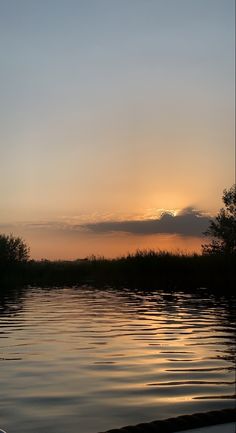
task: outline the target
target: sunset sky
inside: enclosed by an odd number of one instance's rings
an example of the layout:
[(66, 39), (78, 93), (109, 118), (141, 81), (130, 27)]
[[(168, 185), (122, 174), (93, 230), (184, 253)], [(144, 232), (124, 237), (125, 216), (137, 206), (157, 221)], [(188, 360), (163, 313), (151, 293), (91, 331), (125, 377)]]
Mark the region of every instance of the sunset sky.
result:
[(0, 112), (0, 232), (23, 236), (30, 247), (32, 258), (71, 259), (93, 254), (116, 256), (140, 248), (198, 251), (202, 242), (201, 234), (207, 225), (208, 218), (216, 213), (221, 206), (222, 191), (234, 184), (234, 67), (235, 23), (234, 0), (1, 0), (0, 4), (0, 79), (1, 87)]

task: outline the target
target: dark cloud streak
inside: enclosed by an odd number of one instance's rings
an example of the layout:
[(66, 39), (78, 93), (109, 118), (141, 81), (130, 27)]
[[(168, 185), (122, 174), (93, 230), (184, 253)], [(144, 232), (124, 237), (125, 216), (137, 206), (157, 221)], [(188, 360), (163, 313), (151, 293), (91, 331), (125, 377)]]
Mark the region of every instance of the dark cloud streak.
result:
[(16, 223), (0, 224), (0, 230), (5, 232), (7, 231), (24, 230), (38, 232), (42, 231), (45, 233), (62, 233), (73, 236), (87, 234), (99, 234), (124, 233), (143, 236), (147, 235), (164, 234), (177, 234), (183, 236), (193, 236), (200, 237), (209, 225), (209, 217), (190, 207), (184, 209), (176, 216), (169, 213), (163, 213), (161, 217), (157, 219), (109, 221), (92, 222), (83, 224), (72, 224), (68, 222), (53, 221)]
[(86, 229), (95, 233), (99, 234), (111, 232), (123, 232), (131, 234), (140, 235), (167, 234), (178, 234), (184, 236), (201, 236), (208, 226), (209, 222), (209, 218), (201, 214), (202, 213), (189, 207), (181, 211), (181, 213), (176, 216), (169, 213), (163, 213), (159, 219), (155, 219), (118, 221), (108, 221), (93, 223), (89, 223), (82, 226)]

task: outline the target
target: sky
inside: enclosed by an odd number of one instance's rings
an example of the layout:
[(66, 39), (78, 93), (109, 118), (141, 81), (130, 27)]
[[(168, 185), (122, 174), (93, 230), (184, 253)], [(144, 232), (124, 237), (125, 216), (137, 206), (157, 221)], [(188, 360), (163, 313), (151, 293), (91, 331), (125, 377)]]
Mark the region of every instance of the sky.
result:
[(0, 0), (0, 232), (23, 236), (30, 247), (32, 258), (71, 259), (94, 254), (112, 257), (142, 248), (194, 251), (199, 251), (202, 241), (202, 232), (207, 226), (208, 218), (215, 215), (221, 206), (222, 191), (235, 182), (234, 94), (235, 0), (40, 0)]

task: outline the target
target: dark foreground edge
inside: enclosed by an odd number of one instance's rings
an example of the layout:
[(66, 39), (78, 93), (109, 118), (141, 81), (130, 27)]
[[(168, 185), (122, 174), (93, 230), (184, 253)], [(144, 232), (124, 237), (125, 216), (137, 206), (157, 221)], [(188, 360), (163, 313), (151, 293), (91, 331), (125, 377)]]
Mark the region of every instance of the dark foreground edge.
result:
[(189, 415), (180, 416), (175, 418), (169, 418), (165, 420), (161, 420), (153, 421), (149, 423), (143, 423), (133, 426), (126, 426), (122, 428), (117, 429), (113, 429), (102, 433), (173, 433), (196, 428), (211, 426), (218, 424), (230, 423), (235, 422), (236, 424), (236, 408), (231, 409), (227, 409)]

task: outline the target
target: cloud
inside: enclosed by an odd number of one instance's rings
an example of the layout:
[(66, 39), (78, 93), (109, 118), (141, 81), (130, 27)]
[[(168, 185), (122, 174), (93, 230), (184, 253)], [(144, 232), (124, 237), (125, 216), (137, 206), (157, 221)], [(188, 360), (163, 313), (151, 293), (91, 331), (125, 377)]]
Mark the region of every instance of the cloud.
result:
[(200, 237), (209, 225), (209, 217), (205, 215), (201, 212), (191, 207), (187, 207), (179, 212), (176, 216), (169, 212), (163, 212), (159, 218), (153, 219), (148, 218), (144, 219), (137, 218), (134, 220), (129, 219), (119, 220), (109, 220), (85, 223), (77, 223), (70, 221), (44, 221), (4, 224), (0, 224), (0, 231), (7, 232), (15, 232), (16, 229), (27, 231), (50, 233), (59, 233), (73, 236), (77, 235), (79, 236), (87, 233), (96, 234), (123, 233), (146, 236), (144, 235), (167, 234), (177, 234), (183, 236), (193, 236)]
[(99, 234), (113, 232), (122, 232), (131, 234), (142, 235), (165, 234), (178, 234), (184, 236), (201, 236), (207, 228), (209, 224), (209, 218), (205, 216), (199, 211), (191, 207), (189, 207), (182, 210), (179, 214), (175, 216), (167, 212), (163, 213), (159, 219), (134, 220), (114, 221), (107, 221), (94, 223), (90, 223), (83, 225), (84, 228), (94, 233)]

